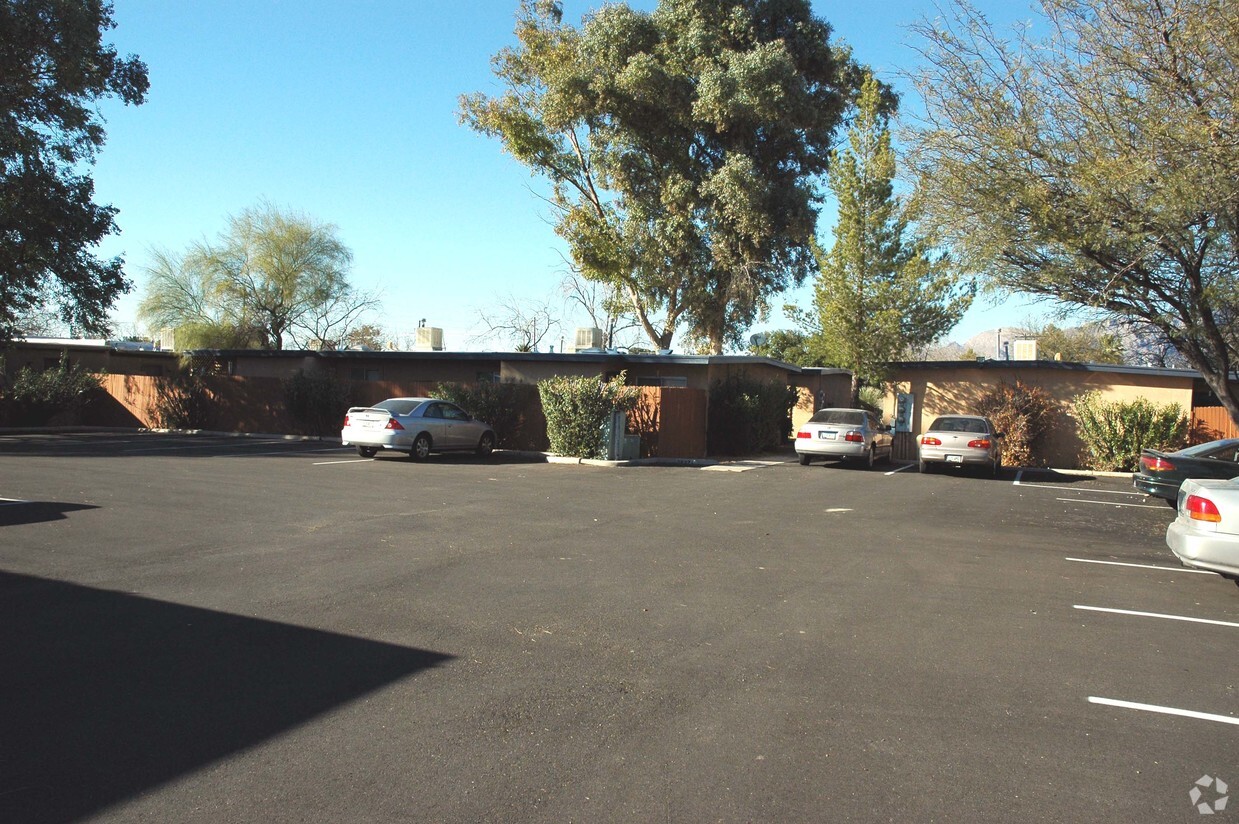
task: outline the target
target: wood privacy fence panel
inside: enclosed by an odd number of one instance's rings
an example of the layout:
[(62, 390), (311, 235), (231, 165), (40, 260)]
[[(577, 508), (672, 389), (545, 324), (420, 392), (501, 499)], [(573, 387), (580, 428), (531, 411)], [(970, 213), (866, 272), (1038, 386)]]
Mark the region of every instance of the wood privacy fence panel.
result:
[(1224, 438), (1232, 438), (1239, 437), (1239, 429), (1231, 419), (1229, 414), (1225, 408), (1220, 406), (1198, 406), (1193, 408), (1190, 438), (1191, 443), (1201, 443)]
[[(640, 434), (642, 457), (697, 458), (706, 456), (708, 393), (703, 389), (642, 387), (640, 400), (629, 420), (629, 432)], [(286, 409), (283, 381), (277, 378), (214, 375), (203, 378), (207, 392), (207, 413), (199, 428), (232, 432), (284, 434), (303, 434), (303, 427)], [(87, 412), (90, 424), (158, 429), (162, 424), (156, 412), (160, 389), (170, 381), (163, 376), (101, 375), (102, 394)], [(389, 397), (433, 395), (437, 383), (368, 381), (351, 383), (349, 404), (367, 405)], [(535, 395), (535, 409), (529, 410), (527, 442), (512, 444), (517, 448), (545, 449), (545, 422)]]
[(159, 424), (154, 413), (159, 377), (112, 374), (100, 375), (100, 384), (104, 394), (92, 402), (86, 413), (92, 425), (143, 428), (154, 428)]
[(629, 431), (641, 435), (641, 457), (698, 458), (706, 456), (708, 393), (701, 389), (654, 387), (642, 387), (640, 400), (629, 418)]

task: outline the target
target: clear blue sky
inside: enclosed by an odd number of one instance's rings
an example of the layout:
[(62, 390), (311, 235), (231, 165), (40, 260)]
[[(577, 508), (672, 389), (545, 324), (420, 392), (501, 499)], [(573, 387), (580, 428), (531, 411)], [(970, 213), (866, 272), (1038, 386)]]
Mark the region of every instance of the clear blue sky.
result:
[[(511, 42), (517, 0), (356, 0), (205, 0), (189, 3), (161, 0), (115, 0), (116, 27), (106, 38), (122, 52), (138, 54), (148, 65), (151, 84), (147, 102), (138, 108), (103, 103), (108, 138), (94, 171), (97, 200), (117, 207), (120, 232), (100, 249), (106, 255), (122, 253), (136, 289), (118, 303), (113, 316), (124, 332), (133, 321), (151, 248), (179, 251), (224, 229), (226, 217), (265, 200), (335, 225), (354, 254), (353, 284), (382, 293), (383, 311), (377, 319), (394, 335), (409, 334), (421, 318), (444, 329), (448, 349), (497, 348), (495, 342), (478, 341), (480, 311), (508, 298), (549, 302), (560, 311), (565, 249), (550, 227), (545, 207), (534, 193), (542, 184), (490, 141), (457, 124), (459, 94), (500, 91), (489, 67), (492, 54)], [(905, 90), (899, 73), (916, 65), (908, 23), (937, 11), (932, 0), (859, 3), (817, 2), (814, 10), (884, 79)], [(981, 330), (1019, 325), (1037, 312), (1018, 303), (997, 307), (981, 299), (949, 337), (962, 342)], [(980, 2), (996, 23), (1032, 17), (1025, 2)], [(599, 3), (568, 0), (564, 18), (574, 22)], [(791, 326), (778, 310), (754, 331)], [(807, 304), (810, 292), (804, 288), (773, 301)], [(818, 233), (828, 242), (833, 215), (827, 207)], [(565, 336), (581, 320), (565, 315)], [(655, 0), (636, 0), (634, 7), (652, 9)]]

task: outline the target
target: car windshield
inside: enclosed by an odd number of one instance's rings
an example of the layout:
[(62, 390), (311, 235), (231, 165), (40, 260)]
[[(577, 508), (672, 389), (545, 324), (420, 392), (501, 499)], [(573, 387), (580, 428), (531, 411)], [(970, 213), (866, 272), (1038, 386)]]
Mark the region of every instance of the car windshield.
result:
[(423, 403), (425, 402), (421, 400), (399, 399), (388, 399), (374, 405), (372, 408), (387, 411), (393, 415), (406, 416)]
[(955, 417), (942, 417), (935, 420), (930, 428), (931, 431), (946, 432), (981, 433), (987, 433), (988, 429), (984, 421), (980, 419)]
[(819, 423), (858, 426), (864, 425), (864, 412), (860, 410), (830, 409), (816, 411), (809, 423)]

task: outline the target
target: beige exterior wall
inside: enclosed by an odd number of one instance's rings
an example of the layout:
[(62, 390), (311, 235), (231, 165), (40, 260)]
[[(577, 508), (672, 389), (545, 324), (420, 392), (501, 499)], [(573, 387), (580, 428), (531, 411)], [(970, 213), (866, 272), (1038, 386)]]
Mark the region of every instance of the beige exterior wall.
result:
[(1191, 414), (1193, 377), (1103, 371), (1095, 367), (1089, 370), (1049, 368), (979, 368), (964, 365), (959, 368), (919, 368), (913, 365), (897, 369), (885, 402), (884, 412), (888, 419), (893, 417), (896, 393), (911, 393), (916, 397), (911, 429), (918, 434), (940, 414), (974, 413), (981, 395), (1003, 382), (1010, 384), (1016, 381), (1043, 389), (1057, 403), (1058, 416), (1041, 449), (1042, 457), (1049, 465), (1060, 468), (1078, 468), (1083, 447), (1072, 410), (1073, 399), (1089, 391), (1098, 391), (1105, 402), (1126, 402), (1142, 398), (1159, 405), (1171, 403), (1179, 405), (1185, 414)]
[(794, 377), (800, 399), (793, 411), (792, 419), (793, 431), (799, 429), (818, 409), (847, 406), (851, 389), (851, 374), (844, 370), (828, 370), (821, 372), (806, 372)]

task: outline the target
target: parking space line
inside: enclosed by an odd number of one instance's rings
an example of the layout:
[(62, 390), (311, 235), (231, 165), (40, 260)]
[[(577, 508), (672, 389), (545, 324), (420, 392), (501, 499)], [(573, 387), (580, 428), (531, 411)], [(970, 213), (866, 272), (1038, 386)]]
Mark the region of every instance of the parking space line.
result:
[(358, 458), (354, 459), (322, 462), (313, 462), (313, 466), (321, 466), (343, 464), (353, 464), (374, 462), (375, 458)]
[(1087, 700), (1091, 703), (1117, 707), (1152, 712), (1186, 717), (1235, 725), (1239, 725), (1239, 718), (1170, 707), (1111, 699), (1093, 696), (1089, 696)]
[(23, 499), (18, 499), (0, 498), (0, 506), (6, 506), (30, 503), (30, 501)]
[(1111, 501), (1097, 501), (1085, 499), (1057, 497), (1056, 500), (1060, 501), (1076, 503), (1098, 504), (1116, 507), (1141, 508), (1152, 508), (1162, 510), (1167, 508), (1162, 505), (1134, 504)]
[(899, 472), (905, 471), (912, 468), (916, 466), (916, 464), (908, 464), (884, 473), (886, 476), (890, 476)]
[(1081, 493), (1088, 492), (1094, 494), (1109, 494), (1140, 497), (1148, 497), (1139, 492), (1093, 489), (1078, 489), (1071, 487), (1037, 483), (1023, 484), (1021, 478), (1024, 470), (1020, 470), (1017, 474), (1015, 479), (1012, 485), (1041, 489), (1051, 489), (1065, 491), (1072, 491)]
[(1171, 620), (1239, 628), (1239, 623), (1209, 619), (1196, 618), (1185, 616), (1100, 607), (1081, 605), (1074, 605), (1075, 609), (1141, 617), (1161, 618)]
[(1156, 565), (1151, 565), (1090, 559), (1085, 559), (1070, 557), (1066, 557), (1065, 560), (1076, 562), (1103, 565), (1107, 565), (1145, 569), (1178, 573), (1188, 573), (1195, 574), (1216, 575), (1217, 573), (1205, 570), (1199, 570), (1177, 567), (1167, 567)]

